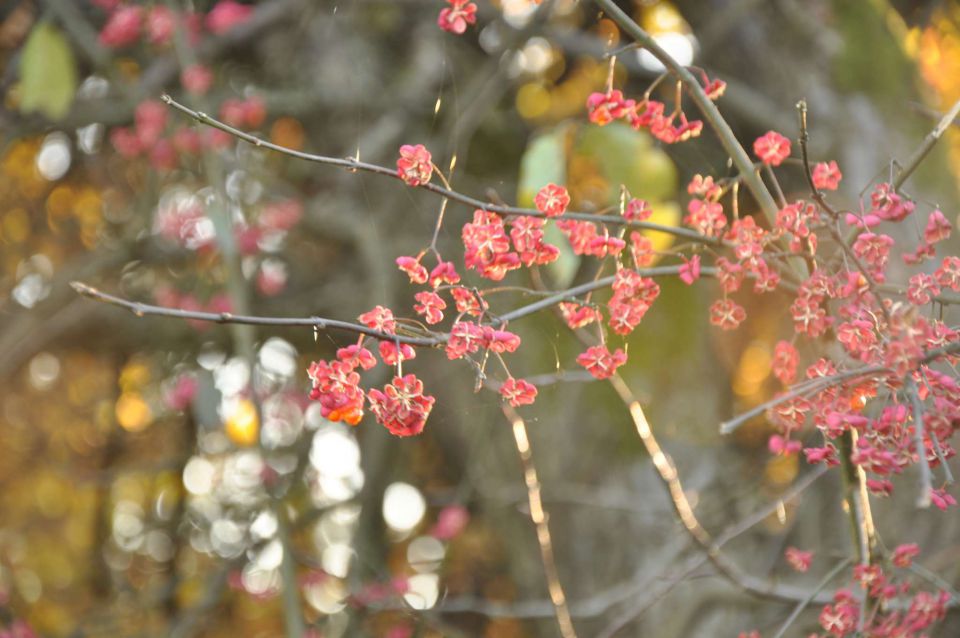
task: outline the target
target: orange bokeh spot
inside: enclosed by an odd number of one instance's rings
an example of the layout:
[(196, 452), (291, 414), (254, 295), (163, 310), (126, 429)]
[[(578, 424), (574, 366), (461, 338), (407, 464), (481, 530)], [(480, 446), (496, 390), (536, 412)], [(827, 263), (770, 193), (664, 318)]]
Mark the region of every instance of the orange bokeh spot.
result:
[(235, 445), (246, 447), (257, 443), (259, 432), (259, 422), (256, 407), (250, 400), (244, 399), (239, 401), (231, 411), (224, 424), (225, 430), (228, 437)]

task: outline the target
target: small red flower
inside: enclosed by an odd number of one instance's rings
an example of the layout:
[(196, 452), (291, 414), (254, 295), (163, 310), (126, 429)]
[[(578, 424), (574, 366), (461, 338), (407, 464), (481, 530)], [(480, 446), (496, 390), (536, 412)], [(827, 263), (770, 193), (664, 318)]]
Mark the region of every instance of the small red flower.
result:
[(419, 303), (414, 305), (414, 310), (419, 314), (424, 316), (427, 324), (436, 324), (443, 320), (443, 311), (446, 307), (446, 304), (441, 297), (434, 292), (430, 291), (424, 291), (415, 294), (415, 298)]
[(460, 282), (460, 277), (455, 268), (453, 262), (447, 262), (441, 261), (430, 271), (429, 278), (429, 282), (432, 287), (436, 288), (442, 283), (452, 285), (456, 284)]
[(522, 379), (518, 380), (510, 376), (502, 385), (500, 389), (500, 394), (509, 402), (511, 406), (516, 407), (523, 405), (528, 405), (534, 403), (537, 392), (537, 387)]
[(434, 397), (423, 394), (423, 384), (414, 374), (408, 374), (402, 377), (394, 377), (392, 383), (385, 386), (383, 391), (373, 389), (368, 392), (370, 408), (377, 420), (393, 434), (402, 437), (412, 436), (421, 433), (435, 401)]
[(700, 255), (694, 255), (690, 260), (684, 259), (684, 263), (680, 266), (678, 276), (686, 285), (692, 285), (700, 276)]
[(622, 92), (618, 90), (612, 90), (605, 93), (594, 92), (588, 97), (587, 106), (589, 116), (589, 120), (593, 123), (603, 126), (626, 115), (632, 105), (632, 101), (625, 101)]
[(772, 365), (773, 375), (785, 385), (792, 383), (796, 377), (797, 370), (799, 359), (799, 354), (797, 350), (791, 343), (781, 340), (775, 345)]
[(158, 45), (163, 45), (168, 43), (172, 37), (175, 25), (175, 14), (170, 8), (162, 5), (156, 5), (150, 9), (147, 14), (145, 22), (147, 37), (150, 43)]
[(912, 563), (914, 557), (918, 555), (920, 551), (918, 545), (914, 543), (902, 544), (896, 547), (891, 558), (891, 561), (894, 566), (902, 568), (908, 568)]
[(787, 561), (793, 569), (799, 572), (807, 572), (812, 561), (813, 553), (812, 551), (803, 551), (794, 547), (788, 547), (785, 552), (785, 557)]
[(125, 6), (117, 9), (111, 14), (99, 35), (99, 40), (102, 45), (109, 48), (121, 48), (134, 43), (139, 39), (143, 20), (143, 8), (138, 6)]
[(626, 204), (622, 213), (624, 218), (629, 221), (644, 221), (650, 218), (653, 213), (652, 209), (646, 200), (631, 198)]
[(814, 186), (820, 190), (828, 190), (833, 191), (838, 189), (840, 180), (842, 179), (842, 175), (835, 160), (828, 163), (824, 162), (817, 163), (812, 170), (812, 178)]
[(938, 508), (944, 511), (951, 506), (955, 506), (957, 503), (956, 499), (944, 489), (933, 489), (930, 493), (932, 503)]
[(432, 158), (430, 153), (422, 144), (416, 145), (402, 145), (399, 150), (400, 156), (397, 161), (398, 175), (405, 183), (411, 186), (418, 186), (429, 182), (432, 176)]
[(186, 67), (181, 73), (180, 80), (182, 85), (187, 92), (197, 96), (205, 94), (209, 89), (213, 81), (213, 73), (208, 67), (198, 64), (194, 64)]
[(460, 505), (451, 505), (442, 509), (439, 513), (435, 524), (429, 534), (439, 540), (449, 540), (460, 534), (467, 525), (470, 519), (470, 513), (466, 508)]
[(388, 308), (378, 305), (373, 309), (359, 316), (358, 320), (368, 327), (388, 334), (394, 334), (396, 331), (396, 323), (392, 311)]
[(715, 325), (725, 330), (731, 330), (737, 328), (742, 321), (746, 318), (746, 312), (742, 306), (729, 299), (720, 299), (710, 306), (710, 322)]
[(550, 183), (540, 189), (535, 198), (535, 205), (538, 210), (548, 217), (556, 217), (561, 215), (565, 212), (570, 202), (570, 197), (565, 187)]
[(936, 209), (930, 213), (924, 233), (924, 239), (927, 244), (933, 244), (946, 239), (950, 236), (952, 228), (950, 223), (939, 209)]
[(420, 263), (419, 259), (409, 256), (403, 256), (396, 258), (395, 262), (400, 270), (406, 273), (413, 284), (423, 284), (427, 282), (429, 276), (425, 267)]
[(753, 147), (755, 155), (760, 158), (762, 162), (771, 166), (778, 166), (790, 155), (791, 145), (789, 139), (774, 131), (770, 131), (756, 140)]
[(438, 19), (438, 26), (445, 31), (459, 35), (464, 33), (468, 25), (475, 24), (477, 7), (474, 3), (468, 0), (446, 0), (452, 6), (441, 9)]
[(220, 0), (211, 10), (206, 16), (205, 23), (208, 30), (214, 34), (219, 35), (231, 30), (246, 21), (250, 17), (254, 10), (252, 6), (241, 4), (232, 0)]
[(611, 353), (606, 346), (598, 345), (587, 349), (586, 351), (578, 356), (577, 361), (580, 365), (587, 369), (595, 378), (600, 379), (608, 378), (614, 374), (617, 368), (624, 364), (627, 359), (626, 355), (621, 348)]

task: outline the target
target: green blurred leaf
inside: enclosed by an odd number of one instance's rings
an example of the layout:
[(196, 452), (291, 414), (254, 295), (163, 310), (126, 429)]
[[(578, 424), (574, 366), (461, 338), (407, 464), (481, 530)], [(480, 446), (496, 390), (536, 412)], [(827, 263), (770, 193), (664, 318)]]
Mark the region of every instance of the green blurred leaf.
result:
[(605, 205), (615, 204), (619, 196), (619, 184), (625, 185), (633, 197), (652, 201), (662, 201), (675, 198), (677, 189), (677, 171), (671, 159), (662, 149), (655, 147), (647, 134), (639, 132), (624, 124), (616, 122), (606, 126), (584, 126), (580, 132), (579, 138), (574, 148), (574, 154), (588, 157), (597, 163), (600, 172), (610, 185), (610, 200)]
[(522, 156), (518, 186), (518, 195), (517, 200), (520, 206), (533, 207), (536, 192), (548, 183), (564, 184), (566, 180), (566, 158), (565, 141), (567, 130), (567, 126), (561, 126), (535, 137), (530, 143)]
[(20, 62), (21, 94), (20, 110), (24, 113), (38, 111), (53, 120), (62, 119), (67, 113), (75, 94), (77, 81), (75, 62), (72, 51), (65, 37), (57, 28), (46, 22), (41, 22), (34, 27), (24, 47)]
[[(568, 126), (558, 126), (553, 130), (535, 137), (524, 152), (521, 163), (517, 200), (520, 206), (533, 207), (536, 192), (548, 183), (566, 184), (566, 137), (568, 133)], [(545, 267), (557, 287), (566, 287), (571, 284), (581, 263), (581, 258), (572, 251), (566, 238), (553, 224), (547, 224), (543, 238), (547, 243), (557, 246), (560, 252), (559, 259)]]

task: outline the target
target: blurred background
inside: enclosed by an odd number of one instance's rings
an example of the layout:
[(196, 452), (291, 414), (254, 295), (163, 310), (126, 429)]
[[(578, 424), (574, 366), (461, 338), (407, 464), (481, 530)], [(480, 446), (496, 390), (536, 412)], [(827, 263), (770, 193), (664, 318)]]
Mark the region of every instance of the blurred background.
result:
[[(731, 174), (712, 133), (669, 149), (630, 129), (587, 125), (585, 98), (605, 86), (609, 65), (603, 54), (628, 44), (613, 23), (584, 1), (480, 0), (477, 25), (458, 37), (436, 27), (441, 0), (268, 0), (257, 2), (62, 0), (6, 0), (0, 11), (0, 636), (276, 636), (284, 633), (284, 616), (300, 614), (314, 636), (557, 636), (520, 463), (498, 395), (475, 389), (474, 370), (429, 351), (408, 364), (438, 401), (422, 436), (396, 439), (369, 418), (356, 427), (326, 422), (308, 399), (307, 365), (354, 341), (347, 335), (288, 328), (239, 328), (136, 315), (79, 297), (68, 285), (76, 279), (134, 300), (174, 307), (351, 320), (378, 304), (412, 316), (412, 288), (393, 261), (429, 245), (440, 199), (392, 180), (294, 160), (219, 136), (158, 103), (162, 92), (287, 147), (394, 166), (399, 145), (425, 143), (457, 189), (484, 199), (530, 205), (534, 191), (549, 180), (567, 184), (578, 210), (600, 209), (616, 201), (620, 184), (653, 203), (659, 222), (678, 223), (692, 174)], [(822, 0), (624, 0), (619, 2), (677, 58), (729, 83), (719, 106), (744, 143), (771, 129), (796, 138), (795, 102), (808, 100), (813, 158), (838, 160), (844, 175), (838, 204), (856, 208), (861, 189), (891, 174), (960, 95), (960, 10), (955, 3)], [(562, 581), (580, 636), (735, 636), (745, 630), (774, 631), (792, 606), (745, 596), (706, 565), (681, 529), (624, 407), (606, 384), (585, 383), (574, 360), (581, 348), (555, 316), (543, 313), (510, 325), (524, 338), (523, 355), (510, 360), (515, 376), (546, 375), (536, 406), (524, 409)], [(705, 319), (715, 288), (664, 281), (662, 296), (631, 339), (626, 378), (644, 405), (704, 524), (716, 535), (757, 514), (726, 549), (751, 574), (811, 589), (850, 550), (835, 472), (810, 483), (810, 468), (793, 456), (770, 456), (763, 418), (722, 439), (718, 423), (769, 398), (779, 387), (770, 374), (771, 348), (789, 330), (786, 296), (772, 304), (744, 295), (749, 319), (737, 332), (720, 334)], [(957, 511), (912, 514), (914, 481), (908, 474), (892, 498), (874, 502), (884, 543), (920, 542), (922, 564), (956, 586), (960, 577)], [(956, 218), (960, 139), (951, 133), (908, 186), (912, 196)], [(637, 96), (662, 72), (652, 57), (627, 49), (616, 59), (615, 84)], [(451, 203), (438, 242), (445, 257), (460, 263), (459, 228), (473, 211)], [(544, 274), (558, 288), (591, 274), (570, 254)], [(795, 574), (781, 559), (787, 546), (817, 550), (810, 572)], [(790, 635), (805, 636), (818, 629), (815, 609), (800, 616)], [(807, 192), (800, 171), (784, 172), (787, 197)], [(518, 292), (495, 296), (501, 311), (530, 301)], [(933, 635), (960, 635), (960, 621), (953, 615)], [(371, 386), (389, 381), (382, 365), (366, 377)]]

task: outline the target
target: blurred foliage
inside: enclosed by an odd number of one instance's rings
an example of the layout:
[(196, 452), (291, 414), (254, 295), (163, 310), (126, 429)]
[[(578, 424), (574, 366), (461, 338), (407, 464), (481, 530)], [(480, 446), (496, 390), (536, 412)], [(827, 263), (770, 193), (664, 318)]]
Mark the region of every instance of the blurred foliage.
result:
[[(654, 204), (656, 222), (676, 224), (687, 199), (677, 188), (699, 172), (727, 173), (726, 159), (708, 132), (690, 147), (665, 149), (630, 128), (587, 126), (583, 102), (608, 79), (604, 51), (625, 45), (616, 27), (585, 2), (558, 0), (548, 23), (529, 25), (522, 0), (481, 3), (480, 27), (457, 39), (435, 28), (440, 2), (253, 2), (257, 28), (227, 44), (145, 46), (112, 53), (87, 36), (103, 27), (107, 15), (94, 2), (20, 1), (1, 7), (0, 216), (0, 498), (0, 628), (21, 617), (44, 636), (275, 636), (283, 633), (280, 569), (273, 541), (287, 515), (305, 621), (328, 636), (551, 636), (555, 630), (515, 452), (493, 394), (474, 394), (475, 374), (427, 351), (411, 362), (439, 400), (426, 433), (416, 440), (394, 440), (369, 422), (352, 431), (321, 422), (306, 398), (305, 367), (351, 339), (302, 329), (261, 330), (253, 336), (256, 371), (250, 368), (241, 330), (137, 317), (75, 297), (67, 283), (78, 278), (130, 297), (198, 308), (247, 305), (261, 315), (353, 317), (377, 304), (409, 308), (408, 287), (392, 260), (429, 242), (440, 201), (374, 176), (349, 174), (229, 143), (180, 156), (172, 168), (145, 154), (124, 158), (110, 141), (110, 131), (135, 125), (137, 105), (167, 90), (214, 114), (227, 100), (262, 99), (267, 116), (255, 130), (276, 144), (392, 165), (399, 144), (424, 142), (442, 167), (458, 157), (453, 185), (466, 192), (529, 204), (536, 189), (550, 181), (569, 184), (577, 208), (617, 210), (621, 186)], [(743, 141), (767, 131), (772, 112), (792, 137), (793, 103), (806, 95), (815, 114), (814, 151), (866, 180), (919, 141), (901, 119), (918, 101), (939, 112), (960, 98), (960, 8), (945, 2), (907, 23), (884, 2), (623, 2), (652, 33), (693, 34), (702, 46), (694, 63), (731, 82), (721, 106)], [(709, 330), (703, 312), (713, 291), (665, 281), (660, 301), (629, 341), (632, 357), (625, 374), (646, 404), (707, 526), (718, 531), (781, 494), (805, 468), (763, 452), (769, 427), (759, 418), (726, 442), (715, 433), (718, 421), (771, 397), (770, 357), (786, 304), (743, 300), (751, 319), (733, 336)], [(568, 597), (602, 609), (576, 620), (584, 635), (597, 635), (627, 610), (644, 587), (685, 558), (687, 550), (624, 410), (607, 387), (571, 381), (542, 387), (530, 434)], [(775, 626), (786, 609), (740, 597), (719, 606), (709, 578), (687, 583), (629, 626), (634, 636), (734, 635), (740, 628)], [(793, 579), (772, 565), (786, 543), (820, 548), (824, 555), (844, 552), (846, 539), (835, 501), (836, 483), (827, 481), (738, 541), (737, 555), (749, 570)], [(235, 259), (213, 246), (188, 248), (160, 232), (166, 203), (218, 196), (231, 204), (220, 225), (256, 228), (279, 202), (303, 207), (298, 226), (259, 238)], [(579, 347), (551, 314), (517, 323), (528, 355), (516, 364), (518, 376), (569, 372)], [(392, 529), (385, 519), (385, 490), (400, 482), (412, 484), (424, 500), (424, 513), (407, 529)], [(956, 581), (956, 516), (922, 531), (933, 549), (927, 565)], [(639, 95), (658, 74), (625, 50), (614, 68), (615, 84)], [(440, 587), (437, 607), (414, 613), (394, 581), (417, 578)], [(960, 139), (952, 134), (954, 174), (929, 169), (930, 198), (955, 206)], [(199, 52), (216, 77), (209, 94), (190, 98), (178, 77)], [(470, 523), (435, 550), (440, 513), (462, 504)], [(444, 255), (458, 256), (459, 224), (471, 212), (452, 206), (439, 238)], [(893, 538), (914, 526), (897, 500), (878, 506), (878, 516)], [(576, 278), (582, 264), (569, 252), (546, 271), (557, 287)], [(163, 130), (171, 137), (192, 125), (171, 112)], [(815, 35), (841, 42), (837, 51), (811, 44), (810, 15)], [(851, 177), (842, 196), (853, 207), (862, 184)], [(528, 299), (510, 291), (496, 298), (502, 309)], [(261, 278), (283, 271), (282, 291), (266, 287)], [(922, 113), (916, 131), (934, 123)], [(502, 604), (508, 618), (486, 612)], [(787, 193), (806, 189), (799, 177)], [(674, 247), (660, 235), (657, 250)]]

